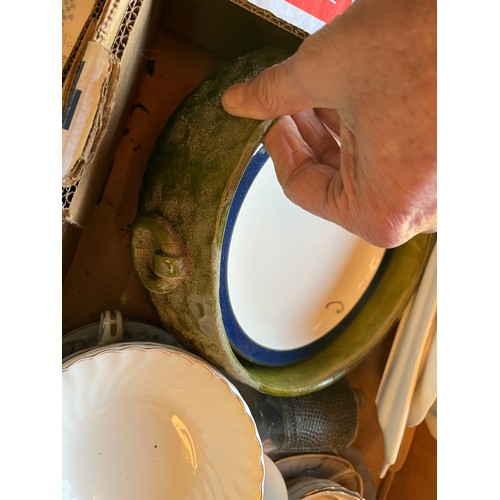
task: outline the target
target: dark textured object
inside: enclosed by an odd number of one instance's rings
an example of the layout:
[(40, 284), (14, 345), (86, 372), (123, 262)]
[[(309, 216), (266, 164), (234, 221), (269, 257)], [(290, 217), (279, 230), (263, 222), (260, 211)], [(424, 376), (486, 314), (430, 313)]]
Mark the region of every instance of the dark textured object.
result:
[(326, 388), (306, 395), (289, 397), (279, 397), (260, 393), (248, 387), (237, 386), (248, 405), (256, 422), (265, 452), (271, 459), (276, 460), (291, 455), (306, 453), (318, 453), (337, 454), (352, 444), (356, 438), (359, 425), (359, 407), (357, 395), (346, 379), (343, 378)]
[(273, 404), (279, 404), (283, 417), (284, 426), (287, 430), (284, 441), (280, 449), (276, 450), (276, 454), (289, 453), (297, 454), (307, 451), (313, 453), (334, 453), (352, 444), (357, 434), (359, 420), (358, 405), (344, 378), (331, 387), (315, 393), (296, 397), (274, 398)]

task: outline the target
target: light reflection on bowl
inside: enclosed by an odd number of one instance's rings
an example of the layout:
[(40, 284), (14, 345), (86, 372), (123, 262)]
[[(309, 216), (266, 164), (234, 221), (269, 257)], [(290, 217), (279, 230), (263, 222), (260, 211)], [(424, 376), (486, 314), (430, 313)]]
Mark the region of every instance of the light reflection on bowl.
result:
[(175, 348), (152, 343), (123, 343), (87, 351), (63, 364), (63, 500), (97, 498), (122, 500), (178, 498), (233, 499), (262, 499), (263, 481), (263, 453), (255, 424), (246, 404), (232, 384), (216, 370), (197, 357)]

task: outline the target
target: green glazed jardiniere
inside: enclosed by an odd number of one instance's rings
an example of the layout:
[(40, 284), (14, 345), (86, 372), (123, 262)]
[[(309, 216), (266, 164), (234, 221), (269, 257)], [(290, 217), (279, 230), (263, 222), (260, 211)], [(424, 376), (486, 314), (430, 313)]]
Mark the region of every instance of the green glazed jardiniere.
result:
[(258, 365), (240, 358), (233, 351), (224, 327), (219, 296), (222, 242), (232, 200), (241, 177), (271, 122), (237, 118), (228, 115), (221, 106), (221, 94), (230, 85), (248, 78), (286, 57), (281, 51), (265, 50), (242, 57), (223, 66), (186, 98), (168, 122), (158, 139), (143, 180), (137, 216), (132, 228), (131, 243), (134, 266), (166, 328), (173, 333), (186, 348), (199, 354), (232, 377), (262, 392), (278, 395), (300, 395), (320, 389), (336, 381), (368, 355), (390, 330), (397, 320), (419, 281), (435, 240), (433, 235), (421, 235), (393, 250), (376, 287), (366, 303), (341, 334), (319, 352), (298, 363), (276, 367)]

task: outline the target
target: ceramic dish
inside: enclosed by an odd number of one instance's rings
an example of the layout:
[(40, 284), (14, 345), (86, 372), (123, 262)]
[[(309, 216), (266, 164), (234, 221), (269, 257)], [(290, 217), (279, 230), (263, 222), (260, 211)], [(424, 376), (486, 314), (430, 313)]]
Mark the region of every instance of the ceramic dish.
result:
[[(122, 341), (127, 342), (151, 342), (169, 345), (180, 348), (182, 347), (175, 338), (168, 332), (161, 328), (142, 322), (124, 319), (122, 322)], [(79, 354), (83, 351), (96, 347), (99, 341), (99, 330), (102, 322), (94, 322), (78, 328), (64, 335), (62, 341), (62, 357), (65, 361), (71, 356)]]
[(428, 429), (431, 435), (437, 440), (437, 398), (436, 398), (425, 418), (425, 422)]
[(287, 483), (301, 477), (308, 477), (336, 482), (350, 491), (358, 493), (362, 496), (364, 493), (364, 485), (362, 477), (348, 460), (340, 456), (325, 454), (302, 454), (300, 455), (295, 455), (278, 460), (276, 464)]
[(264, 493), (263, 500), (288, 500), (288, 496), (286, 484), (282, 475), (274, 462), (264, 453), (265, 474), (264, 487)]
[(309, 477), (300, 477), (287, 482), (288, 494), (288, 500), (316, 499), (345, 500), (365, 500), (357, 493), (349, 490), (338, 483), (330, 480), (320, 479)]
[(371, 245), (337, 225), (315, 216), (298, 207), (287, 198), (277, 180), (273, 162), (264, 147), (260, 146), (248, 165), (235, 192), (228, 216), (222, 245), (219, 295), (224, 326), (233, 348), (242, 356), (256, 363), (277, 366), (293, 363), (306, 358), (322, 348), (341, 332), (364, 304), (380, 278), (385, 250)]
[[(246, 79), (288, 55), (271, 50), (263, 50), (228, 62), (206, 79), (186, 98), (171, 117), (158, 138), (145, 171), (135, 220), (131, 229), (131, 249), (134, 267), (166, 329), (175, 333), (182, 344), (197, 352), (232, 378), (263, 392), (280, 396), (294, 396), (312, 392), (332, 384), (361, 362), (394, 326), (418, 283), (435, 237), (431, 235), (420, 235), (393, 250), (375, 287), (368, 295), (364, 304), (338, 335), (312, 354), (299, 361), (280, 366), (269, 366), (246, 359), (237, 353), (229, 340), (223, 317), (220, 295), (222, 264), (222, 248), (232, 202), (246, 168), (272, 122), (237, 118), (227, 114), (221, 104), (222, 93), (231, 84)], [(296, 275), (290, 277), (288, 286), (295, 287)], [(255, 244), (265, 244), (263, 234)], [(306, 262), (297, 269), (298, 273), (308, 266)], [(291, 311), (283, 311), (282, 316), (287, 316)]]
[(90, 350), (63, 363), (62, 382), (63, 410), (63, 500), (97, 498), (120, 500), (143, 498), (153, 499), (170, 498), (236, 499), (262, 499), (264, 469), (262, 448), (255, 424), (246, 404), (232, 384), (216, 370), (201, 359), (175, 348), (152, 343), (122, 343)]

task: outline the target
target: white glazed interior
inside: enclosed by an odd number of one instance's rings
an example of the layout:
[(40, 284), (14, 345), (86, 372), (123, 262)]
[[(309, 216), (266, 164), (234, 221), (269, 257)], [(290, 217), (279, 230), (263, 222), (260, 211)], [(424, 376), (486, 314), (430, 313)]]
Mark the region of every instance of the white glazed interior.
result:
[(293, 204), (284, 194), (277, 180), (272, 160), (270, 157), (257, 175), (243, 201), (234, 228), (228, 254), (228, 292), (233, 312), (244, 333), (258, 344), (266, 348), (282, 351), (303, 347), (318, 339), (337, 325), (352, 310), (371, 282), (383, 258), (384, 250), (369, 244), (338, 226), (313, 215)]
[(288, 500), (287, 487), (284, 479), (276, 465), (267, 455), (264, 455), (265, 472), (264, 489), (264, 495), (263, 500)]
[(245, 403), (232, 385), (206, 363), (177, 349), (145, 344), (119, 344), (114, 346), (97, 349), (71, 360), (68, 367), (63, 365), (63, 500), (97, 498), (121, 500), (144, 498), (149, 500), (169, 498), (230, 499), (261, 498), (263, 486), (263, 455), (255, 424)]

